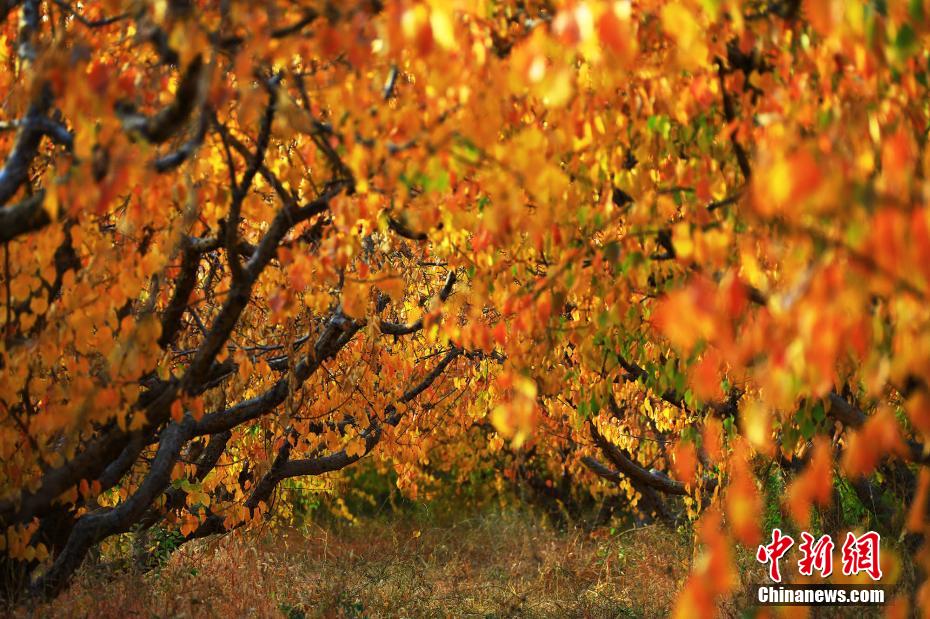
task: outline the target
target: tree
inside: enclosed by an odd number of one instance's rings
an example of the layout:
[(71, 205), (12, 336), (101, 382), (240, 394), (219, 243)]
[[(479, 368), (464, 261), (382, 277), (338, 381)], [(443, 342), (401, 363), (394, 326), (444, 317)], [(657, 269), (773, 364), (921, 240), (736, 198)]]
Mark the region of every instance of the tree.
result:
[(922, 2), (777, 2), (735, 1), (550, 2), (164, 3), (53, 1), (0, 3), (6, 57), (0, 239), (4, 244), (0, 402), (3, 571), (10, 594), (60, 592), (89, 549), (111, 535), (167, 523), (189, 539), (242, 526), (268, 513), (280, 482), (339, 470), (370, 454), (394, 466), (400, 487), (414, 496), (434, 464), (466, 471), (502, 449), (531, 452), (540, 470), (664, 520), (698, 518), (706, 560), (683, 591), (682, 606), (712, 612), (715, 599), (733, 589), (731, 546), (761, 541), (759, 471), (774, 463), (790, 477), (785, 509), (804, 526), (814, 506), (833, 501), (835, 477), (843, 477), (878, 510), (888, 532), (908, 527), (915, 548), (926, 530), (929, 349), (927, 300), (930, 224), (925, 206), (927, 53), (918, 43), (928, 27)]

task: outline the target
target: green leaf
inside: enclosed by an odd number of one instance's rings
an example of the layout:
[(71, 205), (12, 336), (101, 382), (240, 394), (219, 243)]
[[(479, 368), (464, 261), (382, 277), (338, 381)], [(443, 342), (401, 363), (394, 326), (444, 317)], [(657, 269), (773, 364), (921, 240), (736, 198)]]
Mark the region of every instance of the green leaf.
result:
[(602, 252), (605, 260), (612, 265), (616, 265), (620, 258), (621, 254), (620, 242), (613, 240), (604, 245)]
[(596, 395), (592, 394), (589, 404), (589, 409), (594, 416), (599, 413), (601, 409), (601, 405)]
[(590, 405), (588, 401), (581, 401), (577, 407), (577, 411), (580, 416), (585, 419), (591, 416)]
[(916, 34), (913, 29), (909, 24), (903, 24), (897, 33), (894, 43), (895, 48), (903, 55), (908, 55), (916, 48), (917, 40)]
[(816, 425), (810, 415), (804, 415), (800, 421), (799, 428), (801, 433), (804, 438), (808, 440), (812, 438), (814, 434), (816, 429)]
[(811, 412), (813, 420), (819, 423), (823, 421), (826, 417), (824, 407), (822, 402), (818, 402), (812, 409)]

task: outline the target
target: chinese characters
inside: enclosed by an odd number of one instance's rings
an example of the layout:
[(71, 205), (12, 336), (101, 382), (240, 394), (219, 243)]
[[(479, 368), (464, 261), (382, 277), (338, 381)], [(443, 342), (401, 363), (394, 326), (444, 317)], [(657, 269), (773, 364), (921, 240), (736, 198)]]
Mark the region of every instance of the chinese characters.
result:
[[(853, 532), (848, 532), (841, 549), (842, 571), (845, 576), (852, 576), (864, 572), (873, 580), (880, 580), (882, 576), (880, 561), (880, 534), (870, 531), (857, 537)], [(808, 532), (801, 532), (801, 542), (798, 547), (802, 555), (797, 563), (800, 575), (812, 576), (816, 570), (824, 579), (833, 573), (833, 552), (835, 545), (830, 535), (824, 535), (817, 539)], [(758, 546), (756, 557), (760, 563), (769, 564), (769, 576), (773, 582), (781, 582), (780, 560), (786, 555), (795, 542), (791, 536), (783, 534), (780, 529), (774, 528), (771, 543)]]

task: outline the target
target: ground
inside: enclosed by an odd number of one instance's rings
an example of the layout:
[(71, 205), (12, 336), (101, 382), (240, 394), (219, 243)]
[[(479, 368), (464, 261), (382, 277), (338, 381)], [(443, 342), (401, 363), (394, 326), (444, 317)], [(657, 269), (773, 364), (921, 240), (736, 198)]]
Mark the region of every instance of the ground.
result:
[[(318, 512), (301, 528), (276, 524), (189, 543), (172, 552), (160, 541), (156, 569), (140, 570), (129, 546), (112, 545), (82, 567), (71, 587), (54, 601), (13, 611), (17, 616), (110, 618), (194, 617), (303, 619), (314, 617), (378, 618), (383, 617), (593, 617), (668, 617), (697, 559), (689, 525), (675, 530), (659, 525), (632, 527), (613, 522), (605, 527), (553, 525), (547, 517), (525, 509), (433, 510), (426, 506), (407, 507), (376, 516), (331, 515)], [(735, 552), (739, 582), (735, 593), (717, 604), (720, 617), (879, 617), (888, 608), (781, 608), (767, 614), (752, 606), (751, 584), (767, 581), (765, 570), (747, 549), (737, 546)], [(916, 583), (915, 566), (893, 559), (901, 554), (892, 544), (887, 547), (887, 569), (897, 571), (895, 592), (888, 601), (903, 602)]]
[(535, 516), (514, 512), (498, 512), (465, 518), (446, 526), (426, 525), (414, 519), (403, 522), (366, 521), (355, 525), (335, 524), (313, 525), (303, 530), (246, 532), (187, 545), (173, 555), (162, 568), (146, 574), (115, 572), (110, 568), (86, 566), (71, 589), (51, 604), (32, 609), (40, 615), (111, 617), (395, 617), (499, 617), (503, 616), (666, 617), (690, 566), (690, 549), (684, 537), (652, 526), (633, 530), (557, 531)]

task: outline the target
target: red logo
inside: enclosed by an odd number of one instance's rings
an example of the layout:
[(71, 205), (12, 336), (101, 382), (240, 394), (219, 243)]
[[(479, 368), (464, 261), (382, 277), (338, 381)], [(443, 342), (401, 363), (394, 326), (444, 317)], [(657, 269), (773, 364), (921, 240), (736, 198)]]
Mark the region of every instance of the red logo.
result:
[(815, 537), (804, 531), (801, 535), (803, 542), (798, 546), (803, 556), (798, 562), (799, 574), (811, 577), (814, 569), (818, 570), (824, 578), (830, 576), (833, 570), (833, 559), (832, 552), (835, 546), (830, 536), (824, 535), (814, 543)]
[(761, 563), (770, 563), (770, 578), (775, 582), (781, 582), (781, 576), (778, 561), (784, 556), (794, 543), (794, 539), (789, 536), (783, 536), (780, 529), (776, 528), (772, 532), (772, 542), (767, 545), (760, 545), (757, 550), (756, 558)]
[(852, 532), (848, 533), (842, 548), (843, 574), (848, 576), (857, 574), (864, 571), (874, 580), (879, 580), (882, 576), (880, 564), (880, 537), (878, 533), (870, 531), (857, 538)]
[[(848, 533), (841, 549), (842, 557), (842, 571), (845, 576), (853, 576), (865, 571), (872, 580), (879, 581), (882, 576), (880, 561), (880, 536), (877, 532), (871, 531), (857, 537), (853, 532)], [(801, 532), (801, 542), (798, 547), (802, 555), (798, 563), (799, 573), (804, 576), (813, 576), (815, 569), (824, 579), (833, 573), (833, 551), (836, 546), (830, 535), (822, 535), (818, 540), (808, 532)], [(773, 582), (782, 582), (779, 562), (796, 542), (791, 536), (783, 534), (780, 529), (776, 528), (772, 530), (772, 542), (757, 548), (756, 558), (760, 563), (769, 564), (769, 576)]]

